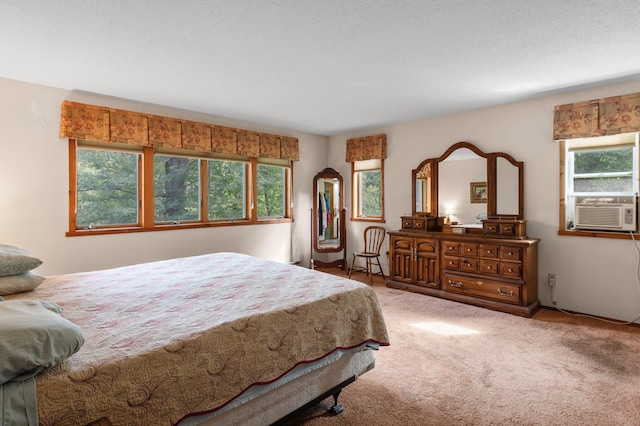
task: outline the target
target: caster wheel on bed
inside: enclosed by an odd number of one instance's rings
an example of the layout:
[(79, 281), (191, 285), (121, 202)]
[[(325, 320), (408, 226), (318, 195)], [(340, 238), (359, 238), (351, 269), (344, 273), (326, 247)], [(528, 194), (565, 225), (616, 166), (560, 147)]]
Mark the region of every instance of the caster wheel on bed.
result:
[(344, 408), (342, 405), (338, 404), (333, 406), (329, 409), (329, 412), (333, 415), (337, 415), (343, 412)]

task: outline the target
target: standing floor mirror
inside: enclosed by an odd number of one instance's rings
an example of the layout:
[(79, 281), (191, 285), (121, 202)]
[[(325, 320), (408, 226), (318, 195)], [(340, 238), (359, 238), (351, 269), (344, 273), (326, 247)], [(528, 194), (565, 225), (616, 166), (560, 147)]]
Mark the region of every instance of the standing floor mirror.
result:
[[(342, 176), (332, 168), (325, 168), (314, 177), (313, 184), (313, 207), (311, 211), (312, 232), (311, 239), (311, 256), (310, 265), (312, 270), (318, 267), (338, 267), (346, 271), (346, 226), (345, 222), (346, 212), (344, 205), (344, 192)], [(341, 253), (337, 259), (334, 254)], [(320, 253), (322, 260), (318, 259)]]

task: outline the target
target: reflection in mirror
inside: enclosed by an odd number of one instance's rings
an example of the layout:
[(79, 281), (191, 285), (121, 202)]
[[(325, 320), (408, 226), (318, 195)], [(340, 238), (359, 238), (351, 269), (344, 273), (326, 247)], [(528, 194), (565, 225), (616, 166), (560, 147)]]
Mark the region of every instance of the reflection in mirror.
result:
[(415, 210), (417, 214), (428, 214), (432, 213), (431, 198), (431, 171), (432, 173), (431, 163), (427, 163), (419, 170), (415, 173)]
[(317, 206), (318, 233), (317, 244), (318, 248), (323, 249), (338, 249), (340, 246), (340, 207), (340, 183), (339, 178), (322, 178), (317, 180), (317, 195), (318, 193)]
[(519, 215), (519, 168), (511, 163), (506, 158), (498, 156), (496, 159), (496, 211), (498, 215)]
[(467, 148), (459, 148), (438, 164), (438, 215), (447, 217), (450, 222), (456, 222), (460, 224), (472, 224), (479, 223), (479, 217), (487, 217), (487, 203), (471, 203), (470, 192), (470, 182), (487, 182), (487, 159), (480, 156)]

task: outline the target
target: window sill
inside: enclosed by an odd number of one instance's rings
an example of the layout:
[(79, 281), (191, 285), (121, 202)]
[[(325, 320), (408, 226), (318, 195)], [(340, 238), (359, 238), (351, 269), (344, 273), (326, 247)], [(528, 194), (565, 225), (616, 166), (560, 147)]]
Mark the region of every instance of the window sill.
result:
[(558, 229), (558, 235), (568, 236), (587, 237), (602, 238), (625, 239), (632, 239), (632, 234), (634, 239), (640, 238), (640, 234), (620, 231), (587, 231), (583, 230), (579, 231), (566, 230)]
[(263, 224), (284, 223), (293, 222), (292, 218), (284, 218), (282, 219), (268, 219), (253, 221), (241, 219), (215, 222), (203, 223), (164, 224), (158, 224), (152, 227), (133, 227), (111, 228), (99, 228), (87, 230), (81, 229), (67, 232), (65, 236), (69, 237), (102, 235), (131, 233), (144, 232), (151, 232), (175, 230), (195, 229), (202, 228), (211, 228), (225, 226), (237, 226)]
[(374, 217), (376, 218), (369, 218), (353, 217), (349, 219), (353, 222), (358, 222), (384, 223), (386, 222), (384, 218)]

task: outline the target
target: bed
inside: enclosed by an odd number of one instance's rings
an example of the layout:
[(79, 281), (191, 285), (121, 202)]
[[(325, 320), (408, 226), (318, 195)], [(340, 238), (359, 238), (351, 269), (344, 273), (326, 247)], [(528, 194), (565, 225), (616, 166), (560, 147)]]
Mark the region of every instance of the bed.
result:
[(51, 303), (64, 309), (60, 315), (81, 330), (83, 341), (74, 353), (34, 376), (38, 424), (50, 426), (100, 424), (125, 425), (271, 424), (304, 404), (332, 394), (337, 395), (341, 388), (375, 366), (373, 349), (390, 344), (383, 316), (375, 294), (369, 286), (333, 275), (236, 253), (215, 253), (98, 271), (49, 277), (34, 290), (7, 296), (4, 303)]

